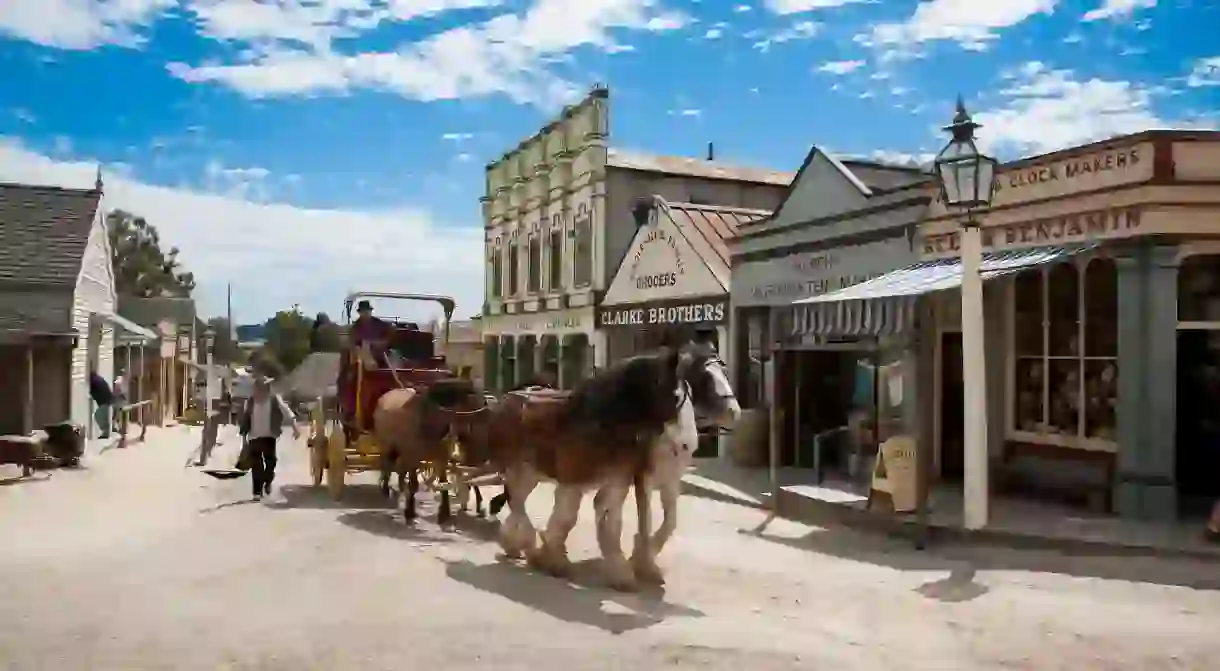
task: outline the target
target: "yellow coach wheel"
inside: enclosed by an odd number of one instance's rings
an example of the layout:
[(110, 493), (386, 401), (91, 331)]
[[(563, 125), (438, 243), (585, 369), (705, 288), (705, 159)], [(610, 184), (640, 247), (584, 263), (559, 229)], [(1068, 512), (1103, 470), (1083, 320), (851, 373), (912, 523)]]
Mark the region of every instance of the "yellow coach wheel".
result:
[(342, 426), (337, 426), (332, 431), (329, 437), (327, 448), (326, 470), (328, 490), (335, 499), (341, 498), (345, 486), (346, 464), (345, 452), (346, 442)]

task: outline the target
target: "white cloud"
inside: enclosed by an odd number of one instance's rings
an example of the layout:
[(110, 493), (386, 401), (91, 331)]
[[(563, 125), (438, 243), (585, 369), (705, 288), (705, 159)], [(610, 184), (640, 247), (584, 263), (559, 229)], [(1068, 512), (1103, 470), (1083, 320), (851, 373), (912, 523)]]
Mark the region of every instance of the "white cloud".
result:
[[(237, 62), (193, 65), (172, 62), (169, 71), (186, 82), (220, 82), (252, 97), (345, 92), (359, 87), (385, 90), (425, 102), (501, 93), (518, 102), (552, 105), (572, 98), (577, 90), (549, 67), (576, 47), (589, 46), (609, 51), (624, 50), (612, 37), (613, 31), (631, 29), (658, 32), (678, 29), (689, 20), (682, 14), (660, 8), (658, 0), (587, 0), (576, 4), (565, 0), (536, 0), (522, 13), (502, 13), (487, 21), (453, 28), (392, 51), (343, 54), (334, 48), (334, 26), (315, 32), (302, 28), (295, 37), (303, 46), (264, 45)], [(492, 4), (478, 0), (417, 0), (397, 3), (396, 19), (409, 14), (401, 8), (411, 4), (418, 15), (426, 5), (436, 13), (443, 8)], [(363, 23), (343, 23), (343, 29), (366, 28), (377, 16), (362, 13)], [(326, 0), (329, 7), (340, 3), (363, 4), (366, 0)]]
[(451, 141), (459, 144), (473, 138), (473, 133), (466, 133), (450, 132), (442, 134), (442, 140)]
[(1137, 10), (1154, 8), (1158, 0), (1103, 0), (1102, 4), (1095, 9), (1088, 12), (1082, 17), (1082, 21), (1089, 22), (1107, 19), (1122, 20), (1131, 18)]
[(1011, 85), (999, 92), (1006, 102), (1002, 107), (985, 110), (975, 114), (975, 120), (984, 126), (980, 132), (980, 143), (991, 150), (1012, 149), (1025, 153), (1043, 153), (1119, 135), (1151, 129), (1168, 127), (1174, 125), (1159, 117), (1153, 109), (1154, 90), (1131, 82), (1096, 79), (1078, 80), (1071, 70), (1051, 70), (1039, 61), (1025, 64), (1010, 77)]
[[(369, 212), (305, 209), (284, 204), (254, 202), (238, 196), (156, 186), (123, 176), (121, 167), (106, 166), (105, 206), (132, 210), (156, 226), (167, 244), (180, 247), (183, 264), (195, 274), (200, 288), (196, 293), (206, 314), (217, 314), (223, 309), (226, 282), (233, 282), (235, 310), (241, 321), (257, 321), (299, 302), (306, 312), (329, 311), (334, 317), (346, 292), (355, 289), (432, 292), (454, 294), (462, 316), (480, 311), (483, 293), (482, 232), (477, 225), (461, 228), (440, 227), (427, 213), (408, 209), (376, 213)], [(0, 180), (88, 188), (95, 182), (97, 164), (78, 160), (57, 160), (27, 149), (14, 139), (0, 137)], [(215, 164), (209, 172), (215, 177), (256, 182), (268, 176), (261, 168), (231, 169)]]
[(765, 0), (765, 5), (771, 12), (782, 15), (786, 15), (806, 12), (819, 9), (833, 8), (863, 2), (873, 2), (877, 0)]
[(911, 153), (888, 150), (876, 150), (866, 157), (869, 160), (888, 165), (903, 166), (913, 166), (924, 167), (929, 166), (934, 160), (936, 155), (933, 153)]
[(973, 50), (981, 50), (991, 41), (998, 37), (998, 30), (1016, 25), (1036, 15), (1052, 13), (1060, 0), (928, 0), (919, 4), (911, 17), (903, 22), (874, 25), (868, 34), (857, 36), (855, 41), (902, 55), (922, 43), (940, 40), (951, 40)]
[(844, 75), (855, 71), (867, 64), (862, 60), (845, 60), (839, 61), (827, 62), (816, 68), (817, 71), (836, 75)]
[(723, 36), (723, 30), (720, 28), (711, 28), (706, 31), (703, 38), (710, 40), (714, 40), (718, 39)]
[(176, 4), (178, 0), (0, 0), (0, 34), (6, 35), (45, 46), (73, 50), (83, 50), (105, 45), (134, 46), (141, 42), (140, 31), (151, 25), (162, 12)]
[(1209, 87), (1220, 86), (1220, 56), (1215, 56), (1198, 60), (1194, 65), (1187, 79), (1188, 86), (1196, 88), (1199, 87)]
[(741, 4), (734, 6), (733, 11), (736, 13), (744, 13), (752, 11), (753, 7), (749, 5), (744, 4)]
[(803, 40), (811, 38), (820, 32), (822, 24), (808, 20), (796, 22), (754, 43), (753, 48), (767, 53), (771, 46), (797, 40)]

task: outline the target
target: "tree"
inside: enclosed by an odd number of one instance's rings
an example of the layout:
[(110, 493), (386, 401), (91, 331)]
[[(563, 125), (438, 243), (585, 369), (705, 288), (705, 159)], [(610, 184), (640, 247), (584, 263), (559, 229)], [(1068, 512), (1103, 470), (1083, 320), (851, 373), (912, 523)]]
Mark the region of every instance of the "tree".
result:
[(212, 330), (215, 336), (213, 354), (215, 361), (219, 363), (233, 363), (241, 360), (242, 354), (233, 338), (233, 333), (229, 320), (225, 317), (213, 317), (206, 323)]
[(311, 335), (313, 328), (313, 321), (302, 314), (296, 305), (292, 310), (281, 311), (266, 322), (265, 329), (265, 344), (263, 349), (277, 360), (285, 371), (293, 371), (311, 353)]
[(316, 316), (311, 329), (310, 338), (310, 352), (340, 352), (343, 348), (343, 335), (341, 327), (332, 321), (324, 311)]
[(107, 222), (116, 290), (119, 294), (143, 297), (189, 297), (195, 288), (195, 281), (192, 273), (183, 271), (177, 257), (180, 251), (174, 246), (167, 252), (162, 251), (158, 230), (143, 218), (122, 210), (113, 210), (107, 216)]
[(264, 346), (251, 354), (249, 363), (253, 373), (271, 378), (280, 378), (285, 372), (284, 367), (276, 357), (274, 353), (270, 351)]

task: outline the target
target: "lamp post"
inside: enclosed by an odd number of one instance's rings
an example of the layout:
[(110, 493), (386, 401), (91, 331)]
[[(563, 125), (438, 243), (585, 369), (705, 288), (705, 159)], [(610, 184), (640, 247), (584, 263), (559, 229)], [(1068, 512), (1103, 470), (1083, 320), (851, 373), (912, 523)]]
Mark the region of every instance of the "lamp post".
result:
[(213, 380), (214, 376), (213, 365), (214, 346), (216, 334), (213, 328), (210, 326), (204, 331), (205, 363), (206, 367), (205, 378), (205, 419), (210, 420), (212, 413)]
[(975, 210), (990, 206), (993, 197), (996, 160), (977, 151), (973, 132), (981, 126), (973, 122), (959, 97), (953, 123), (944, 129), (951, 133), (952, 139), (936, 158), (934, 165), (942, 200), (947, 209), (965, 211), (960, 236), (962, 273), (961, 294), (961, 312), (964, 397), (964, 521), (967, 529), (976, 530), (987, 525), (989, 510), (989, 453), (987, 428), (986, 375), (982, 275), (982, 245), (979, 225), (973, 216)]

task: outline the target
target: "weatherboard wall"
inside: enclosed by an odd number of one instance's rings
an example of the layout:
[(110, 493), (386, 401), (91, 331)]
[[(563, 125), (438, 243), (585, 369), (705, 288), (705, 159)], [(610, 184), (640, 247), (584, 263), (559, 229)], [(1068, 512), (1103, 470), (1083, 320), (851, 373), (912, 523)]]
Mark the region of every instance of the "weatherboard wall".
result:
[(102, 377), (109, 381), (114, 379), (115, 328), (97, 316), (115, 314), (116, 299), (106, 225), (103, 213), (105, 208), (99, 207), (89, 236), (74, 294), (73, 326), (79, 335), (72, 357), (70, 391), (71, 397), (71, 421), (87, 428), (87, 435), (94, 436), (88, 380), (91, 363)]

